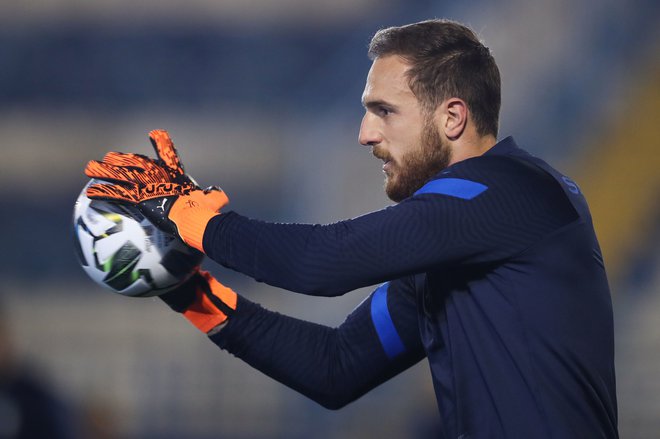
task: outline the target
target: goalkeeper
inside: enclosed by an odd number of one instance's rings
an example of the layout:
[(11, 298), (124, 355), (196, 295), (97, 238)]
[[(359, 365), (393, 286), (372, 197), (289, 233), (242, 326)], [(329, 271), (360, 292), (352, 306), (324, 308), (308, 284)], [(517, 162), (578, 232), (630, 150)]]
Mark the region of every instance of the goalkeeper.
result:
[(271, 312), (227, 289), (208, 273), (198, 272), (189, 283), (161, 297), (221, 347), (263, 372), (329, 408), (339, 408), (426, 357), (430, 366), (445, 438), (566, 438), (617, 437), (612, 308), (604, 265), (586, 202), (577, 185), (541, 160), (520, 149), (511, 136), (497, 142), (501, 77), (492, 55), (469, 28), (447, 20), (432, 20), (378, 31), (368, 48), (372, 62), (362, 99), (365, 111), (358, 140), (383, 162), (386, 194), (397, 203), (391, 207), (330, 225), (281, 224), (258, 221), (224, 209), (228, 197), (218, 188), (201, 189), (184, 172), (170, 138), (162, 130), (150, 133), (159, 159), (111, 152), (103, 161), (90, 161), (85, 173), (104, 182), (88, 188), (88, 197), (134, 204), (153, 222), (221, 264), (269, 284), (305, 295), (334, 296), (368, 285), (381, 284), (338, 328), (329, 328)]

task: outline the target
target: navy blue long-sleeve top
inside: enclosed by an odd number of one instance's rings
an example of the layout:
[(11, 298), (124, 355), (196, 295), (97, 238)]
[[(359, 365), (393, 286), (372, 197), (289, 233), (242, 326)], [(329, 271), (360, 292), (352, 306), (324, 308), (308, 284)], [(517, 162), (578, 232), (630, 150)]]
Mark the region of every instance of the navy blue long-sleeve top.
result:
[(207, 255), (221, 264), (269, 284), (303, 294), (335, 296), (360, 287), (381, 284), (338, 328), (328, 328), (273, 313), (242, 298), (226, 329), (211, 338), (216, 344), (284, 383), (329, 407), (340, 407), (425, 357), (429, 362), (442, 423), (443, 438), (584, 438), (617, 436), (612, 309), (605, 269), (587, 205), (578, 185), (541, 160), (520, 149), (510, 137), (499, 142), (484, 155), (459, 162), (445, 169), (410, 197), (393, 206), (360, 217), (328, 225), (279, 224), (252, 220), (232, 212), (215, 217), (206, 228), (203, 245)]

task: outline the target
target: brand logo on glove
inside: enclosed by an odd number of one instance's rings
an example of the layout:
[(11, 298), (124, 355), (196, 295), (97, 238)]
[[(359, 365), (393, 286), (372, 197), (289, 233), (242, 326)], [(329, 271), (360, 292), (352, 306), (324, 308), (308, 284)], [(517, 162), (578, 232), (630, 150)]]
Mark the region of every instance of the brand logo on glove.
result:
[(164, 212), (165, 210), (165, 204), (166, 204), (168, 199), (166, 198), (164, 198), (159, 206), (156, 207)]
[(192, 200), (187, 200), (186, 203), (188, 207), (189, 208), (198, 207), (199, 205), (200, 204), (196, 201)]
[(191, 189), (191, 185), (187, 184), (167, 183), (149, 183), (144, 188), (144, 192), (147, 196), (160, 195), (167, 195), (172, 194), (183, 195), (188, 193)]

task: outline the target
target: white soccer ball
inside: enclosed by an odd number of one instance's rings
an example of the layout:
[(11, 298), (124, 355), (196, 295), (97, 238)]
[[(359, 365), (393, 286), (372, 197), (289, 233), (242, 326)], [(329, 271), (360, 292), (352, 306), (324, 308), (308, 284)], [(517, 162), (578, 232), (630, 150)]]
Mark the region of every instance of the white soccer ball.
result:
[(74, 226), (74, 243), (82, 268), (95, 282), (119, 294), (127, 296), (157, 296), (179, 285), (189, 278), (204, 257), (202, 253), (184, 244), (179, 238), (175, 238), (159, 230), (141, 214), (136, 207), (121, 204), (89, 199), (85, 193), (86, 188), (97, 181), (93, 180), (84, 187), (75, 204), (73, 220)]

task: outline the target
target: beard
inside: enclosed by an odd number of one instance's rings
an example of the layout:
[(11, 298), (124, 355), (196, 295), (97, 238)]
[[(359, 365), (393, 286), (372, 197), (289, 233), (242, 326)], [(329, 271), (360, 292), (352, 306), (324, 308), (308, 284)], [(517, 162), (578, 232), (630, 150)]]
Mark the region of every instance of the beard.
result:
[[(388, 197), (395, 202), (399, 202), (411, 196), (435, 175), (448, 166), (451, 158), (451, 151), (449, 146), (441, 137), (437, 128), (430, 119), (425, 121), (420, 138), (420, 147), (403, 155), (399, 163), (395, 163), (391, 172), (387, 174), (384, 185), (384, 189)], [(392, 159), (387, 154), (386, 159)]]

